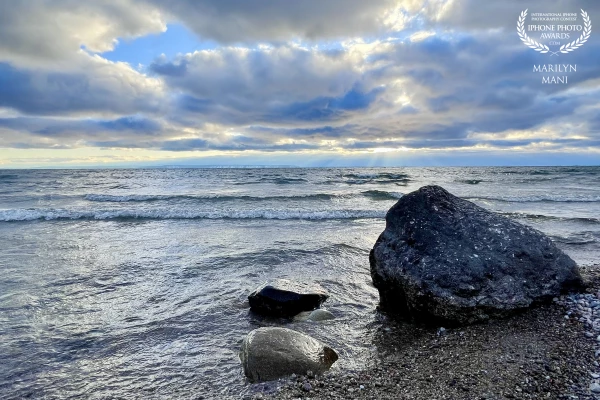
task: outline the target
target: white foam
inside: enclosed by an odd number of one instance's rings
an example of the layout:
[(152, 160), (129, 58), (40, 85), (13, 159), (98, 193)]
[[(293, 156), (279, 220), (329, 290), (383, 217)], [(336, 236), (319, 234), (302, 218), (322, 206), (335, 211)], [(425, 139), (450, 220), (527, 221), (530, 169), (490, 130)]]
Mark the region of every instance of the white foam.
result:
[(128, 202), (141, 201), (164, 200), (170, 199), (176, 196), (162, 195), (121, 195), (123, 196), (115, 195), (92, 194), (88, 194), (84, 196), (86, 200), (97, 202)]
[(128, 219), (155, 219), (159, 220), (174, 219), (239, 219), (310, 220), (380, 218), (385, 218), (386, 211), (368, 210), (332, 210), (314, 211), (292, 210), (248, 210), (238, 211), (234, 210), (220, 211), (203, 211), (179, 209), (131, 210), (78, 210), (56, 209), (14, 209), (12, 210), (0, 210), (0, 221), (6, 222), (42, 220), (76, 220), (80, 219), (95, 220)]

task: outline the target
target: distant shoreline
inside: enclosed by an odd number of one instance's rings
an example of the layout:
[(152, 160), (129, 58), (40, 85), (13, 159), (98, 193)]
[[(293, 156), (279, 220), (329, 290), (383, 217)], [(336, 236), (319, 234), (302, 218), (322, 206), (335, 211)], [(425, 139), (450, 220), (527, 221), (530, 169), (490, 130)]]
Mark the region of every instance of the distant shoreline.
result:
[(166, 166), (90, 166), (56, 167), (20, 168), (0, 167), (0, 171), (31, 171), (50, 170), (55, 171), (68, 170), (150, 170), (171, 169), (175, 170), (196, 169), (292, 169), (367, 169), (371, 170), (376, 169), (417, 169), (422, 168), (445, 169), (456, 169), (473, 168), (478, 169), (501, 168), (514, 169), (521, 168), (600, 168), (600, 164), (595, 165), (497, 165), (488, 165), (484, 166), (476, 165), (457, 165), (443, 166), (439, 165), (421, 166), (412, 165), (408, 166), (307, 166), (285, 165), (275, 165), (271, 166), (267, 165), (224, 165)]

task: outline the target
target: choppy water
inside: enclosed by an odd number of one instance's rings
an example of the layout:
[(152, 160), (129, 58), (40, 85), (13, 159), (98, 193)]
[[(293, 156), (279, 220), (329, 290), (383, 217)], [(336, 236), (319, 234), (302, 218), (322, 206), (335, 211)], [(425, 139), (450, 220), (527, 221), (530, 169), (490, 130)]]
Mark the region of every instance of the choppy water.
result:
[(245, 383), (237, 354), (242, 337), (254, 327), (283, 323), (259, 318), (249, 313), (246, 297), (256, 285), (276, 277), (319, 281), (332, 295), (325, 305), (338, 319), (322, 324), (305, 323), (289, 324), (291, 328), (304, 331), (332, 345), (342, 355), (335, 368), (349, 371), (364, 368), (378, 353), (372, 340), (381, 318), (376, 311), (378, 297), (369, 277), (368, 252), (384, 227), (384, 214), (400, 196), (427, 184), (440, 184), (455, 194), (547, 233), (582, 266), (600, 261), (600, 167), (572, 168), (408, 168), (386, 169), (187, 169), (151, 170), (0, 170), (0, 398), (196, 398), (238, 398), (253, 388)]

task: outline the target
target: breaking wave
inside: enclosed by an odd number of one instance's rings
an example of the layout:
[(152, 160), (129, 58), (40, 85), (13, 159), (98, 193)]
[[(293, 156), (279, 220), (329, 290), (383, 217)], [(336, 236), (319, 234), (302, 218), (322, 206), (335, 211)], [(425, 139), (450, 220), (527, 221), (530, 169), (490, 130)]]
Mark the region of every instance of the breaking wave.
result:
[(219, 211), (207, 211), (167, 209), (143, 210), (78, 210), (56, 209), (17, 209), (0, 211), (0, 221), (8, 222), (44, 220), (118, 220), (129, 219), (152, 220), (195, 219), (255, 219), (278, 220), (324, 220), (347, 219), (369, 219), (384, 218), (387, 212), (378, 210), (338, 210), (316, 211), (292, 210), (249, 210), (237, 211), (233, 210)]
[(85, 200), (93, 202), (121, 203), (130, 202), (150, 202), (174, 200), (211, 201), (258, 201), (281, 200), (296, 200), (309, 201), (313, 200), (324, 201), (340, 198), (365, 197), (375, 200), (398, 200), (402, 195), (402, 193), (376, 190), (369, 190), (358, 193), (324, 193), (275, 196), (219, 195), (215, 194), (199, 195), (143, 195), (139, 194), (123, 195), (93, 194), (88, 194), (84, 196)]

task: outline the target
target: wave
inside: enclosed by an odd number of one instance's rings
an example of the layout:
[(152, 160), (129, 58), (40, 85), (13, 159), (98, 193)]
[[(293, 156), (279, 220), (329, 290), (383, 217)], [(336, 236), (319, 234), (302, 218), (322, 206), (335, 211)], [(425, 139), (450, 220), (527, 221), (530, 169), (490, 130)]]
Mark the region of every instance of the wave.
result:
[(342, 176), (343, 180), (342, 183), (353, 184), (382, 183), (395, 183), (398, 185), (405, 185), (411, 182), (410, 176), (405, 174), (382, 172), (384, 173), (356, 173), (346, 174)]
[(313, 200), (331, 200), (341, 198), (350, 198), (359, 196), (363, 196), (375, 200), (398, 200), (402, 195), (402, 193), (381, 191), (377, 190), (368, 190), (358, 194), (328, 193), (303, 194), (297, 195), (271, 196), (256, 196), (240, 195), (242, 196), (212, 194), (202, 195), (143, 195), (139, 194), (121, 195), (95, 194), (86, 194), (83, 199), (93, 202), (123, 203), (126, 202), (151, 202), (173, 200), (219, 201), (234, 201), (238, 200), (247, 201), (293, 200), (304, 200), (308, 201)]
[(407, 174), (383, 172), (381, 173), (352, 173), (342, 175), (346, 178), (355, 179), (386, 179), (391, 180), (408, 179), (411, 177)]
[(127, 219), (155, 220), (190, 219), (255, 219), (278, 220), (325, 220), (348, 219), (378, 219), (385, 218), (386, 211), (370, 210), (332, 210), (314, 211), (292, 210), (254, 210), (236, 211), (232, 210), (218, 211), (175, 210), (171, 209), (141, 210), (77, 210), (55, 209), (17, 209), (13, 210), (0, 210), (0, 221), (7, 222), (44, 220), (120, 220)]
[(550, 221), (570, 222), (574, 222), (582, 224), (600, 224), (600, 219), (596, 218), (576, 217), (562, 217), (552, 216), (540, 214), (535, 214), (515, 212), (506, 212), (501, 214), (508, 217), (517, 218), (523, 218), (531, 220)]
[(168, 200), (178, 198), (190, 198), (194, 197), (185, 195), (184, 196), (168, 195), (114, 195), (92, 194), (87, 194), (84, 196), (85, 200), (96, 202), (138, 202), (151, 201)]
[(563, 203), (589, 203), (600, 202), (600, 196), (584, 197), (568, 197), (536, 196), (507, 196), (503, 197), (487, 196), (475, 196), (471, 197), (463, 197), (464, 199), (472, 201), (493, 201), (507, 203), (525, 203), (540, 202)]
[(484, 182), (483, 180), (471, 179), (469, 180), (458, 180), (455, 182), (461, 183), (473, 185), (476, 185), (482, 182)]
[(264, 177), (254, 181), (238, 182), (232, 184), (237, 185), (249, 185), (258, 184), (271, 183), (279, 185), (296, 184), (307, 183), (309, 180), (302, 178), (294, 178), (272, 177)]
[(366, 191), (360, 193), (366, 197), (370, 198), (374, 200), (397, 200), (403, 196), (403, 194), (398, 192), (391, 192), (376, 190), (370, 190)]
[(593, 239), (589, 239), (587, 240), (583, 239), (579, 240), (567, 239), (560, 237), (552, 236), (552, 239), (557, 242), (567, 245), (576, 246), (585, 246), (598, 243), (597, 242), (597, 241)]
[(87, 200), (94, 202), (148, 202), (170, 200), (184, 200), (227, 201), (243, 200), (250, 201), (281, 200), (292, 200), (296, 199), (305, 200), (330, 200), (337, 197), (343, 197), (343, 195), (320, 193), (318, 194), (313, 194), (290, 196), (250, 196), (244, 195), (240, 196), (211, 194), (205, 195), (116, 195), (88, 194), (83, 197)]
[(498, 172), (502, 174), (519, 175), (551, 175), (562, 172), (553, 167), (549, 167), (549, 169), (534, 169), (518, 167), (514, 168), (504, 169)]

